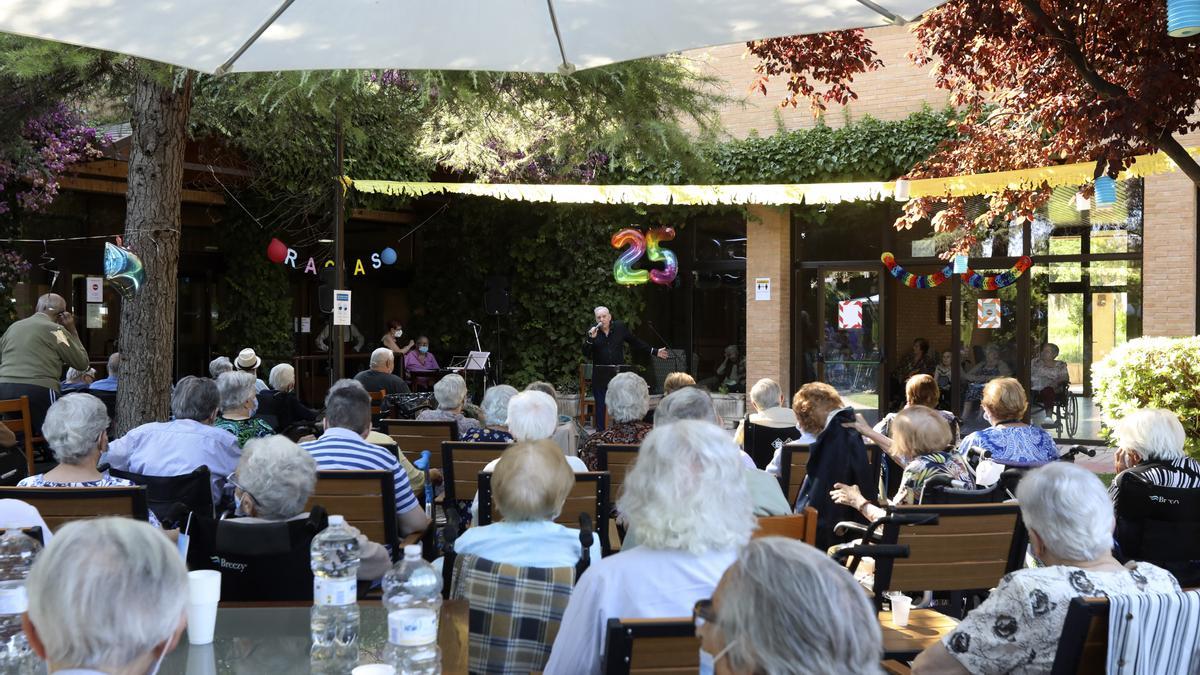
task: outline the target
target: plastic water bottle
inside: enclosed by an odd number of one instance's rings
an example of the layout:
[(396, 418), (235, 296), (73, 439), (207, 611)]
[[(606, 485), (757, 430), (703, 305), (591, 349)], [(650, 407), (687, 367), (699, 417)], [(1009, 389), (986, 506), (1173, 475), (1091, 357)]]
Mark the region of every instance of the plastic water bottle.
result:
[(34, 560), (42, 547), (38, 542), (23, 533), (18, 525), (6, 525), (4, 535), (0, 537), (0, 671), (7, 673), (33, 673), (40, 662), (33, 652), (22, 630), (21, 614), (27, 610), (26, 580)]
[(385, 661), (394, 667), (399, 675), (438, 675), (441, 671), (441, 657), (437, 642), (439, 619), (442, 601), (442, 579), (432, 566), (421, 558), (421, 546), (411, 545), (404, 548), (404, 558), (385, 574), (382, 581), (384, 606), (388, 614), (388, 643)]
[(310, 625), (312, 642), (310, 658), (313, 673), (347, 673), (357, 664), (358, 654), (359, 610), (357, 604), (357, 573), (360, 562), (360, 546), (354, 533), (346, 526), (344, 517), (332, 514), (328, 520), (328, 527), (314, 538), (311, 545), (311, 567), (314, 577), (314, 603), (310, 617)]

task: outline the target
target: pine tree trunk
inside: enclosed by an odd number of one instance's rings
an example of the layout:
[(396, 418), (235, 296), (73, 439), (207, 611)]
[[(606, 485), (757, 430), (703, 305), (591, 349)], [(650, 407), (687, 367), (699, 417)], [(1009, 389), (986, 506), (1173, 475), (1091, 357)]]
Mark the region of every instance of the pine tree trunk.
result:
[(179, 88), (166, 85), (145, 72), (138, 79), (132, 99), (132, 135), (128, 170), (127, 209), (124, 245), (139, 256), (145, 268), (145, 282), (135, 298), (122, 302), (119, 344), (122, 365), (117, 402), (117, 431), (120, 435), (145, 422), (168, 419), (173, 365), (180, 242), (182, 177), (191, 94), (191, 74)]

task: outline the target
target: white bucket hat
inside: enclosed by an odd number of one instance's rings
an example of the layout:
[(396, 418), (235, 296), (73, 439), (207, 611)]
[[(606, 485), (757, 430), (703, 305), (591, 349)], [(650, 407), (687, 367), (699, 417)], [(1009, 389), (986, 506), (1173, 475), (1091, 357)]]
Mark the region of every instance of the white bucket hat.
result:
[(256, 355), (255, 351), (251, 348), (245, 348), (239, 352), (234, 365), (241, 370), (253, 370), (258, 368), (261, 364), (261, 358)]

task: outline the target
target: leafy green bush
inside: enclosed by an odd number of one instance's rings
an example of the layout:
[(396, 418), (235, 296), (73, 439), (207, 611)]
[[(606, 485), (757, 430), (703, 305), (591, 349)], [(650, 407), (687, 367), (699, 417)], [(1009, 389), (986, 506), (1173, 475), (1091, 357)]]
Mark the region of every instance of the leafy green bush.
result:
[(1116, 348), (1102, 361), (1093, 365), (1094, 399), (1101, 409), (1107, 425), (1136, 409), (1149, 407), (1169, 410), (1178, 415), (1187, 433), (1187, 447), (1190, 454), (1200, 458), (1200, 336), (1183, 338), (1148, 337), (1132, 340)]

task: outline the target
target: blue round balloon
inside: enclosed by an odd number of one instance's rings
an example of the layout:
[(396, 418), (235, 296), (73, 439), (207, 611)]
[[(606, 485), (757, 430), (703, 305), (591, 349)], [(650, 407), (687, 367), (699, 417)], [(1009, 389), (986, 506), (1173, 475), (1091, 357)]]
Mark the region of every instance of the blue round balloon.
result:
[(391, 265), (395, 263), (397, 259), (397, 253), (392, 247), (387, 247), (382, 250), (380, 255), (381, 261), (385, 264)]

